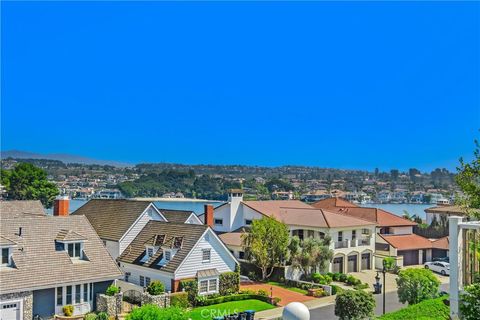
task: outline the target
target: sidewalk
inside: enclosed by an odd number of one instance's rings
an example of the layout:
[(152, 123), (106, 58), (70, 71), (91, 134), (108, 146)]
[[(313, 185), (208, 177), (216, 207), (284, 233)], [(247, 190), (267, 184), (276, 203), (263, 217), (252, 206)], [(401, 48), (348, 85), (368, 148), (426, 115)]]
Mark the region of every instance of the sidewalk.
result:
[[(336, 296), (329, 296), (321, 298), (316, 298), (312, 300), (307, 301), (301, 302), (309, 308), (307, 309), (313, 309), (329, 305), (334, 304), (334, 303)], [(272, 309), (259, 312), (255, 314), (255, 318), (258, 319), (262, 319), (266, 320), (281, 318), (284, 307), (280, 307), (278, 308)]]

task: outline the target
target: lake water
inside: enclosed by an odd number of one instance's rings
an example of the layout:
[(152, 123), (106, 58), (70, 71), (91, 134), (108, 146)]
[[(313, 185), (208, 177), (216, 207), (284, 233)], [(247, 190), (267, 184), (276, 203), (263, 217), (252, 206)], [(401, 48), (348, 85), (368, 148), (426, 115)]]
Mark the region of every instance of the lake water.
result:
[[(204, 211), (204, 204), (212, 204), (215, 208), (224, 202), (218, 201), (198, 201), (186, 200), (184, 201), (156, 201), (155, 203), (157, 207), (162, 209), (183, 210), (189, 210), (194, 212), (201, 215)], [(406, 211), (411, 215), (415, 215), (419, 216), (423, 219), (425, 219), (425, 209), (435, 205), (417, 204), (365, 204), (364, 207), (374, 207), (382, 209), (400, 216)], [(70, 201), (70, 212), (74, 211), (87, 202), (87, 201), (74, 199)], [(52, 214), (52, 209), (48, 209), (47, 212)]]

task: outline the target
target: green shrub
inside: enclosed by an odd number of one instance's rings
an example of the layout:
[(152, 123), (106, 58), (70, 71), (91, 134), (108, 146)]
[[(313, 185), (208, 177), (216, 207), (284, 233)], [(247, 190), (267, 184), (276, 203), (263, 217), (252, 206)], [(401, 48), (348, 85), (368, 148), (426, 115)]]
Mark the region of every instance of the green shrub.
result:
[(73, 314), (74, 309), (73, 305), (67, 305), (63, 306), (62, 310), (65, 316), (72, 316)]
[(264, 302), (271, 303), (270, 298), (271, 297), (255, 294), (232, 294), (234, 295), (222, 296), (217, 298), (211, 299), (205, 298), (207, 297), (202, 297), (198, 302), (197, 300), (197, 305), (201, 306), (205, 306), (222, 303), (227, 302), (235, 301), (248, 300), (252, 299), (259, 300)]
[[(449, 320), (449, 307), (444, 303), (445, 297), (441, 297), (439, 298), (426, 300), (414, 305), (409, 306), (392, 313), (388, 313), (378, 318), (380, 320), (403, 320), (407, 319), (430, 320)], [(473, 319), (479, 319), (478, 318), (471, 318)]]
[(399, 301), (403, 303), (408, 302), (409, 305), (415, 304), (427, 299), (437, 298), (438, 294), (440, 282), (430, 269), (410, 269), (402, 270), (396, 280), (398, 288), (397, 294), (398, 292)]
[(354, 285), (354, 289), (359, 290), (361, 290), (369, 288), (369, 285), (366, 283), (361, 283)]
[(317, 273), (313, 273), (311, 277), (312, 277), (312, 281), (316, 283), (326, 285), (331, 283), (332, 279), (332, 277), (327, 274), (321, 275), (323, 274)]
[(332, 277), (333, 281), (340, 281), (340, 279), (341, 273), (340, 273), (336, 272), (338, 273), (333, 273)]
[(112, 284), (112, 285), (109, 286), (106, 290), (105, 294), (108, 296), (113, 296), (119, 293), (119, 288)]
[(341, 293), (337, 294), (335, 302), (335, 315), (339, 317), (340, 320), (360, 320), (373, 317), (374, 316), (375, 300), (372, 293), (361, 290), (346, 290)]
[(336, 285), (331, 285), (332, 291), (332, 295), (337, 295), (335, 294), (340, 293), (344, 290), (342, 288)]
[(84, 316), (84, 320), (95, 320), (97, 319), (97, 315), (94, 313), (89, 313)]
[(163, 294), (165, 291), (164, 285), (161, 281), (155, 280), (156, 281), (151, 281), (147, 288), (146, 289), (149, 294), (154, 296)]
[(257, 294), (263, 296), (269, 296), (268, 292), (265, 290), (261, 289), (259, 290), (258, 290)]
[(276, 297), (274, 297), (272, 303), (272, 304), (276, 306), (280, 303), (281, 299), (282, 298)]
[(170, 297), (170, 302), (171, 306), (183, 308), (187, 308), (190, 306), (190, 302), (188, 298), (188, 293), (186, 292), (175, 292), (177, 293), (172, 293)]
[(135, 309), (127, 316), (126, 320), (185, 320), (189, 319), (188, 313), (183, 309), (177, 307), (161, 308), (155, 305), (147, 304)]
[(240, 276), (239, 272), (228, 272), (220, 274), (219, 279), (219, 291), (220, 295), (225, 295), (237, 293), (239, 291), (240, 283)]
[(395, 258), (391, 257), (385, 257), (383, 260), (383, 264), (385, 267), (387, 271), (389, 271), (393, 269), (393, 268), (396, 264), (395, 262)]
[(191, 280), (184, 280), (180, 282), (180, 288), (187, 292), (189, 301), (192, 306), (195, 306), (197, 300), (198, 290), (198, 285), (197, 281), (195, 279)]
[(468, 320), (472, 320), (480, 318), (480, 283), (475, 283), (465, 287), (464, 292), (460, 297), (460, 310), (462, 315), (462, 319)]
[(345, 274), (341, 273), (339, 276), (337, 281), (344, 282), (346, 281), (348, 277), (347, 274)]
[(109, 320), (109, 317), (107, 313), (105, 312), (102, 312), (98, 313), (98, 314), (96, 319), (99, 320)]
[(361, 284), (361, 281), (353, 276), (351, 275), (349, 275), (346, 280), (345, 283), (348, 285), (353, 286)]

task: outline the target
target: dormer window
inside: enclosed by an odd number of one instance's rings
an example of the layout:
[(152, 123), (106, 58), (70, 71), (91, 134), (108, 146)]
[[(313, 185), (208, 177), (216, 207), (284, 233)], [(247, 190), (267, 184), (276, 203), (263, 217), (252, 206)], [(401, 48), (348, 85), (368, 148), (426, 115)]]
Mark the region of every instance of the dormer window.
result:
[(11, 259), (10, 248), (2, 248), (1, 251), (1, 266), (10, 266), (11, 264)]
[(83, 244), (80, 242), (75, 242), (73, 243), (67, 243), (66, 246), (67, 247), (67, 251), (70, 257), (76, 259), (82, 259), (83, 257)]
[(150, 258), (154, 255), (154, 248), (152, 247), (147, 247), (147, 257)]
[(165, 251), (165, 259), (166, 261), (170, 261), (171, 259), (171, 251), (167, 251), (169, 250)]

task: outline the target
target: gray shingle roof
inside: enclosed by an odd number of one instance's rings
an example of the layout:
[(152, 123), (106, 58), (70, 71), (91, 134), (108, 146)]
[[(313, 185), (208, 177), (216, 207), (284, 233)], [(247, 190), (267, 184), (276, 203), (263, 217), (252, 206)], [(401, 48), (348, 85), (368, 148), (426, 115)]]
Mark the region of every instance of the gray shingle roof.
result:
[[(181, 223), (177, 224), (157, 221), (150, 221), (126, 249), (118, 259), (118, 261), (139, 265), (172, 273), (177, 269), (207, 229), (207, 225), (185, 224)], [(172, 242), (174, 237), (183, 237), (181, 247), (173, 257), (172, 260), (162, 267), (158, 266), (158, 262), (162, 259), (163, 252), (160, 248), (146, 263), (140, 262), (145, 254), (145, 244), (150, 242), (155, 235), (165, 235), (165, 243)]]
[(119, 241), (126, 232), (151, 203), (148, 201), (124, 200), (116, 200), (94, 199), (89, 201), (81, 207), (75, 211), (72, 215), (85, 215), (100, 237), (100, 238), (115, 241)]
[(84, 236), (72, 230), (66, 230), (62, 229), (57, 235), (58, 236), (54, 239), (60, 241), (79, 241), (86, 240), (88, 239)]
[(0, 212), (2, 216), (6, 216), (8, 214), (25, 214), (42, 215), (46, 214), (42, 204), (39, 200), (14, 200), (12, 201), (0, 201)]
[[(92, 282), (111, 279), (120, 278), (122, 273), (103, 245), (102, 241), (84, 216), (57, 217), (44, 215), (32, 215), (18, 214), (14, 216), (1, 214), (0, 235), (16, 243), (16, 247), (12, 248), (14, 267), (4, 268), (0, 271), (0, 292), (4, 293), (41, 288), (54, 287), (65, 283), (78, 282)], [(55, 238), (65, 230), (69, 230), (85, 237), (84, 248), (88, 261), (73, 262), (66, 251), (57, 251)], [(22, 236), (18, 235), (20, 226), (22, 230)]]
[(192, 211), (178, 210), (173, 210), (159, 209), (159, 210), (164, 216), (167, 220), (168, 222), (175, 223), (185, 223), (185, 222), (190, 216), (193, 212)]

